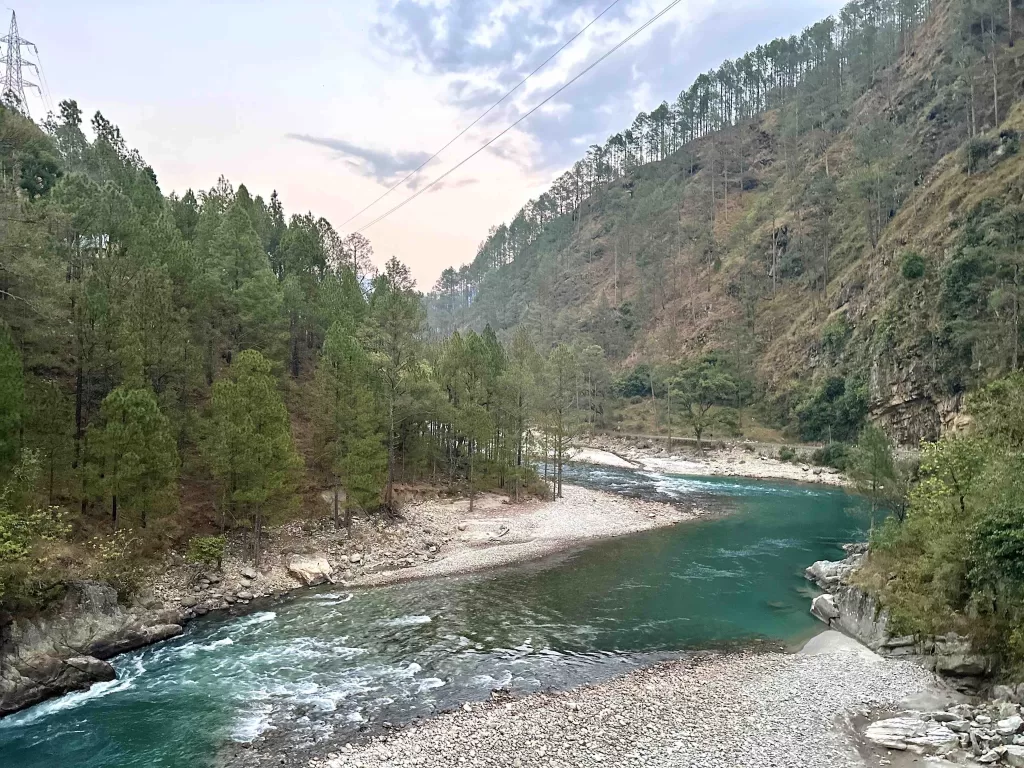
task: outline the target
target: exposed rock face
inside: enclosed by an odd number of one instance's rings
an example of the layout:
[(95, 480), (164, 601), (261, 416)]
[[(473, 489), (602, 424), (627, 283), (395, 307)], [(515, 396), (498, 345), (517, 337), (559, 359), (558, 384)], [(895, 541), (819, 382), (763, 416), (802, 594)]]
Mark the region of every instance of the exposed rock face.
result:
[(183, 614), (174, 610), (153, 612), (129, 610), (118, 603), (116, 591), (108, 585), (97, 582), (81, 581), (70, 583), (62, 604), (51, 611), (32, 618), (0, 618), (0, 717), (62, 693), (87, 688), (94, 682), (114, 679), (114, 669), (103, 660), (121, 653), (172, 637), (182, 632)]
[(889, 629), (890, 616), (888, 610), (880, 606), (874, 597), (850, 582), (850, 577), (862, 563), (867, 549), (857, 545), (847, 548), (849, 556), (841, 561), (818, 561), (805, 571), (805, 575), (827, 593), (812, 602), (811, 613), (831, 627), (842, 631), (858, 640), (873, 650), (884, 655), (909, 658), (940, 674), (962, 678), (981, 678), (993, 671), (993, 658), (973, 652), (969, 639), (952, 633), (934, 637), (893, 636)]
[(872, 421), (883, 425), (887, 433), (903, 445), (918, 445), (921, 440), (934, 440), (946, 433), (957, 430), (962, 424), (964, 417), (961, 410), (963, 396), (948, 397), (935, 392), (935, 376), (925, 363), (926, 354), (898, 360), (879, 359), (873, 364), (869, 381), (869, 414)]
[(90, 656), (76, 656), (65, 660), (49, 655), (36, 655), (23, 658), (16, 664), (5, 664), (0, 670), (0, 716), (5, 715), (70, 691), (87, 689), (95, 682), (110, 680), (115, 677), (114, 669), (106, 662)]
[(288, 563), (288, 570), (294, 577), (307, 586), (311, 586), (324, 583), (331, 579), (332, 568), (325, 555), (307, 556), (294, 555)]

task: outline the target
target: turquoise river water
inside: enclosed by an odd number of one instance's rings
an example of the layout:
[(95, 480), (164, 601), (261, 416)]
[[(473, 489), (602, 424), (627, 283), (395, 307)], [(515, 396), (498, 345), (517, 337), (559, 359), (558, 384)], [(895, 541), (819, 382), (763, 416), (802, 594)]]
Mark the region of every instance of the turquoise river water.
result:
[(223, 743), (249, 740), (267, 731), (299, 752), (330, 734), (354, 737), (385, 722), (397, 723), (486, 697), (499, 686), (518, 693), (601, 680), (634, 667), (694, 650), (756, 640), (794, 644), (820, 627), (808, 613), (810, 591), (801, 571), (814, 560), (841, 556), (841, 543), (864, 538), (868, 520), (859, 499), (842, 491), (819, 486), (677, 476), (581, 466), (571, 471), (573, 482), (616, 492), (710, 508), (724, 514), (706, 520), (611, 540), (541, 562), (487, 573), (350, 592), (332, 586), (313, 590), (239, 618), (208, 618), (194, 622), (180, 638), (116, 658), (117, 680), (38, 705), (0, 721), (0, 766), (15, 768), (189, 768), (209, 766)]

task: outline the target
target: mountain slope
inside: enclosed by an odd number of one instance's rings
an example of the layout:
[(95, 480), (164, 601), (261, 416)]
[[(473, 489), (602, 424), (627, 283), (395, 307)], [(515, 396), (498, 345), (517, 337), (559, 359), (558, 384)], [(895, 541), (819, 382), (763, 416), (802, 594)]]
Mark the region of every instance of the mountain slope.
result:
[[(844, 62), (856, 63), (863, 52), (838, 49), (835, 68), (822, 63), (769, 102), (771, 108), (688, 141), (660, 160), (629, 168), (540, 224), (525, 246), (511, 248), (512, 258), (496, 267), (482, 262), (495, 237), (483, 244), (476, 262), (457, 273), (461, 286), (443, 278), (430, 298), (432, 323), (439, 329), (455, 326), (529, 327), (543, 341), (578, 340), (599, 344), (617, 365), (674, 360), (712, 350), (726, 351), (742, 362), (763, 389), (765, 413), (782, 424), (795, 422), (800, 403), (819, 396), (836, 378), (867, 391), (871, 415), (903, 443), (935, 436), (954, 421), (965, 391), (1017, 364), (1021, 283), (1015, 259), (1024, 231), (1014, 213), (1024, 197), (1024, 162), (1017, 150), (1023, 126), (1021, 52), (1009, 27), (1014, 6), (948, 0), (934, 4), (900, 43), (896, 36), (891, 63), (874, 68), (858, 87), (842, 81)], [(853, 3), (845, 11), (868, 8), (868, 3)]]

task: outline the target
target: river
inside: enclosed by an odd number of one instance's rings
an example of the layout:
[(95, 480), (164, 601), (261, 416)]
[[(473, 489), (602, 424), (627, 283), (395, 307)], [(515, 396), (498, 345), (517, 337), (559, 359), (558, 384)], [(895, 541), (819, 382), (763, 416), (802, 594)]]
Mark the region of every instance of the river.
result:
[(821, 628), (808, 612), (810, 592), (801, 571), (814, 560), (841, 557), (841, 543), (864, 538), (868, 519), (861, 503), (845, 491), (818, 486), (720, 478), (697, 478), (583, 466), (570, 470), (572, 481), (610, 491), (701, 506), (722, 513), (709, 519), (607, 541), (537, 563), (486, 573), (349, 592), (327, 586), (263, 607), (242, 618), (209, 617), (193, 622), (180, 638), (116, 658), (117, 680), (47, 702), (0, 721), (0, 767), (153, 768), (207, 767), (226, 740), (247, 741), (272, 728), (275, 737), (301, 751), (331, 733), (348, 735), (487, 698), (495, 687), (519, 693), (601, 680), (636, 666), (699, 649), (763, 639), (792, 645)]

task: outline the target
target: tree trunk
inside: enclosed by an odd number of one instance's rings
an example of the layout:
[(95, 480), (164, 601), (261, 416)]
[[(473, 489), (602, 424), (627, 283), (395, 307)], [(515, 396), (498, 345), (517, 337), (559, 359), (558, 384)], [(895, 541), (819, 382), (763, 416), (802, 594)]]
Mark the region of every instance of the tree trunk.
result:
[(336, 530), (340, 528), (339, 505), (339, 489), (337, 484), (335, 484), (333, 490), (333, 518), (334, 526)]
[(470, 439), (468, 448), (469, 454), (469, 469), (468, 473), (469, 493), (469, 512), (471, 516), (474, 511), (474, 503), (475, 499), (473, 470), (474, 466), (474, 458), (473, 441)]
[(253, 514), (253, 560), (255, 568), (260, 568), (261, 550), (262, 516), (260, 506), (255, 506)]
[(116, 534), (118, 527), (118, 504), (117, 495), (115, 492), (112, 496), (111, 514), (112, 518), (112, 531)]

